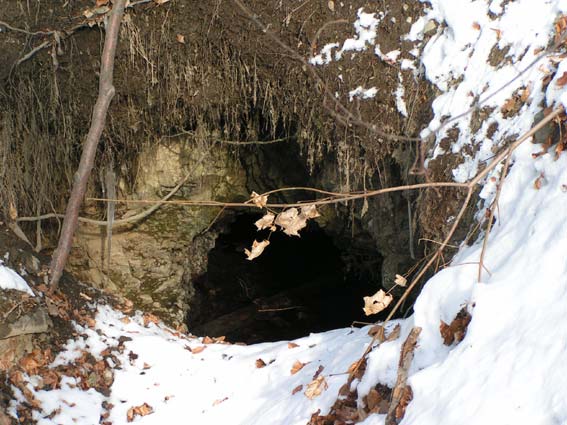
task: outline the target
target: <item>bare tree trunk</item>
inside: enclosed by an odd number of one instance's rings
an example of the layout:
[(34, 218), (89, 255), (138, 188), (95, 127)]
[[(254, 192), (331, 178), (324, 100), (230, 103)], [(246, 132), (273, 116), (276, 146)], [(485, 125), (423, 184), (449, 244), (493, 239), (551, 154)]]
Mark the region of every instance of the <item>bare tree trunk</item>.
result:
[(83, 200), (89, 176), (92, 170), (99, 140), (105, 125), (106, 115), (111, 101), (115, 93), (115, 89), (113, 85), (113, 77), (114, 61), (120, 24), (124, 11), (126, 0), (115, 0), (113, 6), (107, 26), (104, 46), (101, 61), (101, 69), (99, 83), (99, 94), (93, 110), (91, 125), (85, 142), (79, 166), (74, 178), (73, 188), (68, 203), (58, 246), (53, 255), (50, 269), (51, 275), (50, 283), (52, 290), (56, 288), (68, 258), (72, 245), (73, 237), (77, 227), (79, 210)]

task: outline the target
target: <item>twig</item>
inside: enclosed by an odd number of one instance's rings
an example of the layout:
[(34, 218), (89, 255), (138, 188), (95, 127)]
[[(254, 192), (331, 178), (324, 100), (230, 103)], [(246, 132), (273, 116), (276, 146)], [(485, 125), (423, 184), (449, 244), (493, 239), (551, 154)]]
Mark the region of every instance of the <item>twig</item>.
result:
[(311, 43), (311, 48), (313, 52), (316, 48), (317, 44), (320, 35), (324, 29), (331, 25), (347, 23), (348, 25), (349, 21), (345, 19), (337, 19), (339, 20), (335, 20), (327, 22), (320, 27), (316, 33)]
[(50, 41), (44, 41), (44, 42), (34, 48), (29, 52), (16, 61), (16, 62), (13, 66), (13, 67), (17, 67), (17, 66), (31, 58), (34, 55), (41, 50), (51, 45), (53, 43)]
[(24, 302), (25, 301), (20, 301), (13, 305), (3, 316), (3, 321), (7, 321), (6, 320), (11, 313), (17, 308), (21, 306)]
[[(258, 140), (252, 141), (238, 141), (218, 139), (213, 140), (214, 143), (218, 143), (232, 145), (268, 145), (290, 140), (292, 137), (285, 137), (271, 140), (263, 141)], [(192, 135), (196, 134), (192, 131), (182, 131), (172, 135), (166, 135), (161, 138), (174, 138), (179, 137), (185, 135)]]
[[(281, 208), (300, 207), (308, 205), (323, 205), (343, 202), (375, 196), (386, 193), (434, 187), (467, 187), (466, 183), (431, 182), (418, 184), (386, 188), (372, 191), (345, 193), (330, 192), (308, 187), (298, 187), (282, 188), (263, 193), (262, 195), (288, 191), (303, 190), (317, 193), (330, 194), (336, 196), (320, 200), (310, 200), (294, 203), (277, 203), (267, 204), (266, 208)], [(164, 204), (190, 206), (237, 208), (239, 207), (258, 208), (249, 201), (241, 202), (199, 201), (181, 200), (171, 201), (167, 200), (172, 197), (187, 180), (191, 176), (190, 172), (163, 198), (159, 200), (139, 200), (96, 198), (86, 198), (90, 201), (111, 202), (130, 204), (154, 204), (151, 208), (133, 216), (123, 219), (114, 220), (113, 226), (120, 226), (138, 221), (148, 216)], [(29, 222), (54, 218), (62, 218), (63, 214), (53, 213), (49, 213), (37, 216), (18, 217), (17, 222)], [(79, 217), (79, 221), (93, 225), (104, 226), (108, 224), (108, 220), (98, 220)]]
[[(437, 182), (424, 183), (386, 188), (370, 191), (338, 194), (339, 196), (326, 198), (321, 200), (307, 200), (294, 203), (270, 203), (266, 204), (266, 208), (281, 208), (302, 207), (308, 205), (324, 205), (333, 204), (376, 196), (382, 194), (408, 190), (437, 187), (469, 188), (467, 183)], [(243, 202), (224, 202), (208, 200), (204, 201), (178, 200), (174, 201), (152, 200), (136, 200), (118, 199), (96, 198), (87, 198), (87, 200), (93, 201), (108, 202), (146, 204), (167, 204), (189, 206), (214, 206), (235, 208), (238, 207), (246, 207), (259, 208), (249, 201)], [(18, 220), (25, 221), (35, 221), (38, 217), (23, 217)], [(308, 188), (315, 192), (320, 192), (319, 190)], [(280, 193), (288, 189), (279, 189)], [(96, 224), (107, 223), (97, 221)], [(290, 188), (291, 191), (297, 188)]]
[(105, 123), (107, 112), (111, 101), (115, 93), (113, 82), (114, 59), (118, 38), (119, 29), (125, 5), (126, 0), (116, 0), (111, 11), (101, 60), (101, 66), (99, 86), (99, 95), (93, 111), (91, 125), (86, 140), (67, 207), (62, 230), (58, 245), (53, 255), (50, 268), (51, 274), (50, 284), (52, 291), (56, 289), (71, 249), (73, 237), (78, 223), (79, 209), (82, 203), (89, 177), (93, 166), (97, 148)]
[[(188, 172), (185, 176), (169, 193), (160, 200), (156, 201), (151, 201), (154, 205), (146, 210), (127, 218), (114, 220), (112, 224), (113, 228), (116, 227), (134, 223), (147, 217), (157, 210), (161, 206), (166, 203), (179, 190), (192, 174), (192, 172)], [(20, 217), (15, 221), (32, 221), (56, 218), (63, 218), (64, 214), (52, 213), (46, 214), (34, 217)], [(79, 217), (78, 220), (85, 223), (100, 226), (106, 226), (109, 224), (109, 220), (97, 220), (81, 217)], [(204, 158), (202, 158), (196, 166), (200, 165)], [(116, 202), (123, 202), (120, 200), (112, 200)], [(131, 201), (135, 203), (142, 201)], [(86, 198), (89, 200), (94, 200), (91, 198)]]
[(504, 166), (502, 170), (499, 182), (495, 196), (490, 208), (490, 212), (487, 224), (484, 238), (481, 252), (479, 262), (477, 281), (480, 282), (482, 277), (482, 269), (484, 265), (484, 259), (488, 243), (489, 235), (492, 228), (494, 217), (494, 212), (498, 203), (505, 178), (507, 174), (511, 158), (510, 154), (506, 159)]
[(31, 32), (20, 28), (14, 27), (7, 23), (8, 22), (2, 21), (0, 19), (0, 26), (3, 26), (7, 28), (12, 31), (17, 32), (23, 33), (29, 35), (49, 35), (54, 33), (56, 31), (39, 31)]
[(301, 306), (290, 306), (292, 307), (274, 308), (258, 309), (257, 312), (275, 312), (291, 310), (301, 308)]
[(226, 209), (227, 208), (223, 206), (204, 231), (201, 232), (201, 234), (207, 233), (212, 227)]
[[(480, 263), (478, 262), (461, 262), (463, 263), (452, 264), (446, 265), (447, 268), (456, 267), (467, 265), (480, 265)], [(483, 264), (482, 263), (482, 267), (489, 275), (493, 275), (492, 274), (488, 268)]]
[(356, 325), (368, 326), (373, 325), (375, 324), (372, 322), (354, 321), (353, 321), (350, 326), (353, 327)]
[[(442, 242), (441, 242), (434, 240), (426, 238), (420, 238), (419, 241), (420, 243), (421, 241), (430, 242), (439, 245), (441, 245)], [(455, 245), (453, 245), (447, 244), (448, 247), (458, 249), (459, 247)]]

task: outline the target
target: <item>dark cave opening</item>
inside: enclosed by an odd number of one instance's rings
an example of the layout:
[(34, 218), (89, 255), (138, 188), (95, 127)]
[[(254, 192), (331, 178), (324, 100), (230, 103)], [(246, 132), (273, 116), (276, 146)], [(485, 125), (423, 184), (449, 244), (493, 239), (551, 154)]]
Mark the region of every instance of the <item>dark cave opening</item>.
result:
[(219, 336), (223, 335), (231, 342), (255, 343), (291, 339), (305, 336), (311, 333), (349, 326), (355, 321), (369, 321), (362, 311), (363, 297), (374, 293), (379, 287), (379, 272), (382, 259), (376, 249), (363, 249), (347, 241), (337, 243), (316, 222), (310, 222), (299, 237), (288, 236), (281, 232), (273, 232), (270, 237), (270, 244), (261, 256), (252, 261), (245, 260), (244, 248), (249, 248), (254, 239), (260, 240), (268, 235), (257, 232), (254, 223), (260, 216), (255, 214), (240, 214), (233, 217), (233, 221), (217, 239), (214, 248), (208, 253), (208, 268), (206, 273), (193, 280), (195, 292), (188, 316), (188, 324), (193, 333), (200, 335)]

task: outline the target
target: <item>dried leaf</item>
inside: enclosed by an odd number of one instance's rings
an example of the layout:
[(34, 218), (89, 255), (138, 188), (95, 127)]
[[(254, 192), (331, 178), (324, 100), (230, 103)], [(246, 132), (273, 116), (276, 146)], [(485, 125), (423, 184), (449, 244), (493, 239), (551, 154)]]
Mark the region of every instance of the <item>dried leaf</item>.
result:
[(301, 215), (303, 215), (306, 219), (310, 219), (320, 217), (320, 215), (317, 210), (315, 205), (309, 205), (307, 206), (303, 206), (301, 209)]
[(497, 40), (499, 41), (501, 38), (502, 34), (501, 30), (494, 28), (492, 28), (490, 29), (496, 33)]
[(304, 394), (309, 399), (313, 399), (318, 396), (324, 391), (328, 388), (328, 384), (323, 376), (320, 376), (308, 384), (307, 388)]
[(264, 250), (270, 243), (267, 239), (261, 242), (259, 242), (255, 240), (252, 246), (252, 250), (245, 249), (244, 251), (247, 256), (247, 260), (252, 260), (256, 258), (262, 254)]
[(563, 73), (561, 77), (559, 77), (556, 81), (556, 85), (560, 87), (561, 87), (567, 84), (567, 71)]
[(149, 414), (153, 413), (153, 408), (145, 402), (144, 404), (130, 408), (127, 412), (127, 422), (132, 422), (136, 416), (145, 416)]
[(358, 370), (360, 368), (361, 364), (362, 363), (360, 359), (351, 364), (348, 369), (346, 373), (351, 374)]
[(213, 344), (215, 341), (211, 337), (207, 336), (205, 336), (202, 341), (204, 345), (205, 344)]
[(541, 189), (545, 180), (543, 173), (534, 181), (534, 188), (537, 190)]
[(306, 227), (307, 218), (298, 212), (297, 208), (291, 208), (284, 211), (277, 216), (274, 223), (281, 227), (284, 232), (288, 235), (292, 236), (300, 236), (298, 231)]
[(156, 324), (159, 322), (159, 318), (156, 316), (150, 313), (145, 313), (143, 316), (143, 323), (145, 327), (148, 327), (149, 323), (153, 323)]
[(521, 91), (520, 100), (524, 103), (526, 103), (531, 93), (531, 85), (530, 85)]
[(273, 227), (273, 223), (275, 218), (275, 215), (271, 213), (267, 213), (260, 219), (255, 222), (255, 224), (258, 230), (262, 230), (264, 229)]
[(386, 338), (386, 341), (392, 341), (398, 338), (400, 338), (399, 337), (401, 333), (401, 328), (400, 324), (397, 324), (394, 328), (388, 335)]
[(181, 34), (177, 34), (176, 37), (176, 41), (182, 44), (185, 44), (185, 36)]
[(390, 304), (393, 299), (391, 295), (387, 294), (381, 289), (372, 296), (363, 298), (365, 305), (362, 309), (367, 316), (378, 313), (386, 308)]
[(404, 277), (396, 273), (394, 283), (399, 286), (404, 287), (407, 285), (407, 279)]
[(402, 394), (398, 405), (395, 410), (395, 416), (398, 422), (404, 417), (406, 409), (408, 405), (413, 398), (413, 394), (412, 389), (409, 385), (406, 385), (402, 391)]
[(259, 359), (256, 360), (255, 363), (256, 368), (262, 368), (266, 366), (266, 364), (263, 360), (259, 358)]
[(293, 342), (288, 342), (288, 349), (296, 348), (300, 346), (299, 345)]
[(293, 389), (291, 394), (294, 395), (303, 389), (303, 385), (299, 385)]
[(290, 371), (293, 376), (295, 374), (304, 367), (307, 363), (303, 363), (299, 361), (296, 361), (292, 366), (291, 371)]
[(481, 28), (480, 24), (477, 22), (473, 22), (472, 27), (476, 30), (480, 30)]
[(452, 344), (454, 341), (454, 336), (449, 325), (442, 320), (440, 322), (440, 333), (442, 337), (443, 341), (444, 344), (448, 346)]
[(166, 3), (170, 1), (171, 0), (154, 0), (155, 3), (159, 5), (165, 4)]
[(38, 372), (39, 367), (41, 366), (39, 362), (35, 359), (33, 355), (29, 354), (21, 359), (19, 362), (20, 367), (29, 375), (36, 375)]
[(344, 397), (348, 396), (349, 393), (351, 393), (350, 388), (350, 386), (347, 382), (340, 387), (338, 394)]
[(262, 208), (266, 207), (268, 199), (268, 195), (260, 195), (254, 191), (253, 191), (250, 197), (250, 198), (254, 204), (255, 205), (260, 208)]
[(567, 147), (565, 143), (565, 142), (563, 143), (558, 143), (555, 149), (555, 160), (557, 160), (561, 154), (565, 149)]
[(445, 345), (450, 345), (455, 342), (457, 343), (461, 342), (466, 334), (467, 329), (471, 319), (471, 315), (470, 314), (464, 306), (457, 314), (449, 326), (448, 324), (441, 320), (440, 327), (440, 331), (443, 341)]
[(373, 411), (372, 410), (377, 407), (382, 399), (376, 389), (372, 388), (366, 397), (366, 405), (369, 411)]
[(509, 113), (515, 110), (517, 101), (515, 97), (511, 97), (511, 98), (507, 100), (501, 108), (501, 111), (505, 114)]
[(318, 369), (317, 370), (313, 376), (312, 379), (315, 380), (321, 373), (324, 369), (324, 367), (323, 365), (319, 365)]
[(213, 407), (214, 406), (218, 405), (227, 400), (228, 400), (228, 397), (223, 397), (225, 398), (215, 400), (213, 403)]
[(368, 335), (372, 337), (376, 340), (382, 343), (385, 339), (385, 330), (383, 326), (381, 325), (374, 325), (369, 329), (368, 334)]
[(333, 0), (329, 0), (327, 5), (328, 5), (329, 10), (333, 12), (335, 11), (335, 4)]

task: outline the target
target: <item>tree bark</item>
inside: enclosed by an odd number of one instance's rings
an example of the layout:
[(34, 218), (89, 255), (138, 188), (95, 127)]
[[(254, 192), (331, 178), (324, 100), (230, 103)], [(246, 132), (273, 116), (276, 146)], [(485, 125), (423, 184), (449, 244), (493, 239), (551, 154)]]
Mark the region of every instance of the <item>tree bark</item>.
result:
[(92, 170), (97, 149), (104, 126), (108, 109), (115, 92), (113, 84), (113, 77), (114, 61), (120, 24), (124, 11), (126, 0), (115, 0), (108, 22), (104, 46), (102, 54), (98, 97), (93, 110), (91, 125), (85, 142), (78, 169), (74, 177), (73, 187), (67, 207), (58, 246), (53, 255), (50, 269), (51, 277), (50, 284), (52, 290), (56, 289), (69, 255), (72, 245), (73, 237), (77, 227), (79, 211), (86, 190), (88, 179)]

